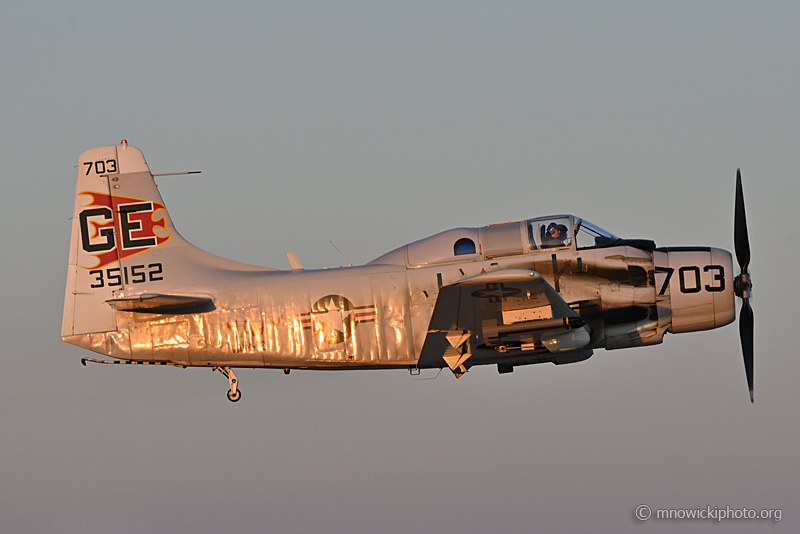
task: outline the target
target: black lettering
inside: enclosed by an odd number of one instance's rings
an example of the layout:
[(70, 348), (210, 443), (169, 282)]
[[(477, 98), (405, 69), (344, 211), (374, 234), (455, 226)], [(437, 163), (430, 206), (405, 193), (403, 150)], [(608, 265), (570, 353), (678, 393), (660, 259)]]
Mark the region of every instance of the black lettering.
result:
[(89, 174), (92, 168), (93, 163), (91, 162), (84, 162), (84, 165), (87, 165), (87, 168), (86, 175), (90, 175)]
[[(121, 286), (122, 284), (120, 273), (120, 268), (110, 268), (105, 271), (109, 280), (108, 286), (110, 287)], [(116, 282), (112, 284), (111, 280), (115, 280)]]
[(101, 216), (106, 220), (113, 219), (113, 213), (108, 207), (100, 207), (99, 208), (89, 209), (82, 211), (79, 216), (81, 231), (82, 245), (84, 250), (91, 253), (110, 250), (114, 248), (115, 244), (114, 233), (113, 228), (104, 228), (100, 229), (99, 234), (105, 238), (105, 242), (95, 243), (90, 242), (91, 237), (89, 227), (89, 217)]
[(88, 274), (96, 274), (96, 280), (95, 278), (96, 283), (89, 286), (92, 288), (100, 288), (104, 287), (103, 271), (101, 270), (93, 270), (88, 272), (90, 273)]
[(673, 268), (656, 266), (655, 269), (656, 272), (663, 272), (667, 273), (663, 284), (661, 289), (657, 295), (664, 295), (674, 270)]
[(703, 270), (705, 272), (709, 272), (713, 270), (717, 270), (718, 271), (714, 276), (713, 280), (718, 281), (719, 285), (714, 286), (710, 285), (705, 285), (705, 290), (709, 292), (720, 292), (724, 291), (725, 287), (724, 268), (719, 265), (706, 265)]
[(117, 171), (116, 160), (114, 159), (113, 159), (106, 160), (105, 164), (110, 164), (110, 168), (109, 166), (108, 171), (110, 173), (116, 173)]
[(149, 281), (159, 281), (164, 279), (160, 276), (156, 277), (157, 274), (162, 274), (162, 264), (158, 263), (153, 264), (148, 264), (148, 268), (154, 270), (149, 271)]
[[(695, 293), (700, 292), (702, 287), (700, 277), (700, 271), (698, 267), (694, 266), (687, 266), (679, 268), (680, 289), (682, 293)], [(695, 282), (694, 287), (686, 288), (685, 272), (693, 271), (695, 275)]]
[(144, 272), (137, 272), (137, 270), (143, 270), (145, 265), (140, 265), (136, 266), (132, 266), (131, 269), (132, 283), (142, 283), (146, 281), (146, 276)]
[(105, 163), (102, 161), (96, 161), (95, 164), (95, 172), (98, 174), (102, 174), (106, 172)]
[(124, 279), (125, 285), (128, 285), (129, 283), (128, 275), (128, 271), (127, 267), (123, 267)]
[(120, 223), (122, 238), (122, 248), (126, 250), (136, 248), (151, 247), (156, 245), (156, 238), (152, 237), (135, 239), (131, 238), (131, 232), (141, 229), (141, 221), (132, 221), (128, 218), (130, 213), (141, 212), (153, 212), (153, 205), (149, 201), (144, 203), (130, 204), (119, 206)]

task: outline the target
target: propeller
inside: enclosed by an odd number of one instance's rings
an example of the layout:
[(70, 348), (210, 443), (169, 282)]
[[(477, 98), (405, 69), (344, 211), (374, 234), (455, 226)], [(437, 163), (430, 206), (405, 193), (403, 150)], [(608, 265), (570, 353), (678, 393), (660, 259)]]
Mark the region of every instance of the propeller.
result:
[(750, 394), (751, 404), (753, 400), (753, 339), (754, 315), (750, 303), (752, 292), (752, 284), (748, 270), (750, 259), (750, 251), (740, 170), (737, 168), (737, 175), (735, 205), (734, 236), (735, 255), (740, 267), (741, 273), (734, 281), (734, 293), (743, 300), (739, 321), (739, 329), (747, 381)]

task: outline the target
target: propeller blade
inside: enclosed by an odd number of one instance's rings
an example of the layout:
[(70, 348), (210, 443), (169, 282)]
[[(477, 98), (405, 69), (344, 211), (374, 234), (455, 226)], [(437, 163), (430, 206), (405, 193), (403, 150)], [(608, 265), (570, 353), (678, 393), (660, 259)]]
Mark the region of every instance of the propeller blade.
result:
[(739, 329), (748, 386), (750, 394), (751, 404), (753, 401), (753, 340), (754, 316), (753, 311), (748, 300), (745, 300), (742, 307), (739, 320)]
[(754, 350), (753, 346), (754, 330), (754, 315), (750, 302), (752, 287), (752, 283), (747, 269), (750, 261), (750, 250), (740, 169), (737, 169), (737, 175), (735, 205), (734, 236), (734, 242), (736, 258), (741, 268), (741, 273), (734, 281), (734, 293), (742, 299), (743, 303), (739, 318), (739, 329), (747, 381), (750, 394), (751, 403), (753, 403), (753, 372)]
[(737, 177), (735, 203), (734, 245), (737, 260), (741, 268), (742, 273), (746, 274), (750, 259), (750, 250), (743, 194), (740, 169), (737, 169)]

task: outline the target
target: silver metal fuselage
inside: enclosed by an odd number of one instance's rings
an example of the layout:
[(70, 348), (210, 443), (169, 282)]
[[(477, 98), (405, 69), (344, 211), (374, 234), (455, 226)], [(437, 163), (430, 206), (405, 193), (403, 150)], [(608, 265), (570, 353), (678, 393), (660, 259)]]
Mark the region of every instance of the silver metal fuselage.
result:
[[(65, 337), (65, 341), (117, 358), (141, 361), (159, 361), (191, 366), (231, 366), (320, 369), (393, 368), (417, 366), (440, 287), (481, 273), (508, 269), (528, 269), (540, 273), (553, 286), (557, 277), (559, 294), (580, 313), (581, 307), (608, 315), (614, 310), (653, 309), (657, 313), (613, 321), (589, 318), (593, 333), (590, 348), (620, 348), (659, 343), (671, 325), (670, 292), (656, 295), (664, 279), (655, 280), (655, 263), (660, 257), (667, 266), (669, 252), (650, 253), (624, 246), (599, 249), (542, 251), (488, 260), (457, 262), (412, 268), (401, 265), (370, 264), (358, 267), (302, 271), (253, 271), (225, 272), (224, 285), (212, 289), (201, 276), (192, 277), (204, 283), (180, 287), (183, 293), (210, 295), (215, 308), (201, 313), (155, 314), (115, 311), (116, 330), (112, 331)], [(645, 279), (631, 281), (632, 268)], [(482, 363), (479, 350), (471, 364)], [(157, 281), (146, 290), (158, 292)], [(714, 328), (713, 324), (694, 329)]]

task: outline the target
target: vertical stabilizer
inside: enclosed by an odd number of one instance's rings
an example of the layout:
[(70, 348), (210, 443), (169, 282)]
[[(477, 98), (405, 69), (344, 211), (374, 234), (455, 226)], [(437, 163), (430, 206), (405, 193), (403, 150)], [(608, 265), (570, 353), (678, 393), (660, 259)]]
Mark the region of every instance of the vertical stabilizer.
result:
[(136, 148), (123, 141), (121, 145), (100, 147), (84, 152), (79, 158), (72, 224), (69, 263), (61, 337), (116, 330), (115, 311), (105, 302), (137, 284), (162, 278), (162, 268), (156, 257), (164, 247), (186, 244), (176, 232), (142, 153)]

